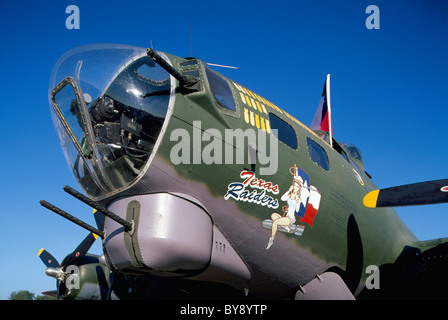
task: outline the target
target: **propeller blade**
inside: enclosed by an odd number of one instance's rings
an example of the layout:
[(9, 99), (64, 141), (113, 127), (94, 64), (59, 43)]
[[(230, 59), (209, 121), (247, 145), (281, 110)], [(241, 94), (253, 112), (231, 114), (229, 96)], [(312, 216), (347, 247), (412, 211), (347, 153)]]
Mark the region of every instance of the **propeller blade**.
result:
[(100, 231), (104, 231), (105, 220), (106, 216), (100, 212), (95, 209), (93, 209), (93, 212), (97, 227)]
[(39, 250), (38, 255), (47, 268), (49, 267), (54, 268), (58, 268), (60, 265), (58, 261), (47, 251), (43, 248)]
[(375, 190), (369, 193), (364, 197), (363, 202), (365, 206), (370, 208), (385, 207), (392, 207), (405, 206), (420, 205), (435, 204), (448, 202), (448, 179), (440, 179), (442, 180), (437, 180), (418, 183), (394, 187)]
[(72, 264), (79, 258), (80, 258), (84, 257), (95, 241), (97, 238), (99, 236), (93, 233), (89, 233), (86, 237), (77, 247), (73, 252), (70, 257), (67, 258), (64, 264), (64, 265), (68, 265)]

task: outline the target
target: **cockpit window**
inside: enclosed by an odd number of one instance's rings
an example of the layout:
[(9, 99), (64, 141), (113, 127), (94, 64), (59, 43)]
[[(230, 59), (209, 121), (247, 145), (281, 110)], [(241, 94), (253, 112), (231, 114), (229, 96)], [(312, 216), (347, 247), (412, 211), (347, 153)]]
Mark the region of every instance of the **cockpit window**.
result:
[(362, 163), (363, 162), (363, 158), (361, 150), (356, 146), (351, 143), (342, 142), (341, 145), (349, 154), (352, 158), (356, 159)]
[(350, 158), (350, 162), (354, 169), (358, 172), (365, 172), (363, 160), (363, 156), (361, 150), (356, 146), (351, 143), (342, 142), (344, 143), (340, 143), (343, 149), (349, 154)]
[(211, 91), (216, 101), (220, 106), (230, 110), (235, 111), (235, 102), (231, 90), (227, 81), (209, 68), (205, 66), (207, 76)]

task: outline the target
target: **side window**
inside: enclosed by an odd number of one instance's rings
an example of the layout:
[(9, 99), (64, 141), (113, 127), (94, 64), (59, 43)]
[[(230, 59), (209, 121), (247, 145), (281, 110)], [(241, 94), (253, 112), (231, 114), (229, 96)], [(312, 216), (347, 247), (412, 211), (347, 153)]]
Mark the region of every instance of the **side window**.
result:
[(235, 111), (235, 102), (230, 88), (226, 80), (210, 69), (206, 66), (206, 72), (211, 91), (215, 99), (220, 106), (230, 110)]
[(307, 142), (309, 154), (313, 162), (315, 163), (320, 167), (327, 171), (329, 170), (329, 160), (327, 154), (323, 148), (318, 144), (308, 137), (307, 138)]
[(200, 76), (198, 69), (198, 61), (196, 60), (188, 60), (190, 61), (180, 63), (181, 66), (183, 71), (182, 74), (185, 75), (193, 76), (194, 77), (199, 78)]
[(298, 145), (297, 138), (295, 131), (290, 125), (280, 118), (275, 115), (271, 113), (269, 113), (269, 117), (270, 125), (271, 129), (277, 129), (277, 133), (276, 134), (274, 130), (274, 134), (277, 138), (277, 139), (281, 141), (293, 149), (297, 149)]

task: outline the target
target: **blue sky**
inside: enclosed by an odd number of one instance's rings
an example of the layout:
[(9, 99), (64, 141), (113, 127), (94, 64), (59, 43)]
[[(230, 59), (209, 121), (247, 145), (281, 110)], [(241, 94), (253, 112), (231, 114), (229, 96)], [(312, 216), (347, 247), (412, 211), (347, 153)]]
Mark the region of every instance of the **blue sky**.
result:
[[(0, 52), (0, 80), (2, 112), (0, 131), (2, 150), (0, 165), (2, 175), (0, 211), (1, 234), (0, 249), (4, 256), (0, 269), (0, 299), (7, 299), (10, 292), (25, 289), (37, 293), (55, 288), (55, 281), (45, 276), (44, 267), (36, 254), (43, 246), (60, 260), (86, 236), (86, 231), (41, 207), (38, 200), (44, 199), (61, 207), (87, 222), (94, 224), (90, 208), (73, 199), (61, 189), (66, 184), (77, 188), (60, 149), (50, 116), (47, 96), (50, 73), (58, 57), (71, 48), (89, 43), (110, 42), (149, 47), (151, 39), (155, 49), (181, 56), (196, 56), (208, 62), (237, 66), (238, 70), (218, 70), (227, 76), (274, 102), (308, 126), (312, 121), (327, 73), (331, 73), (331, 92), (334, 134), (337, 140), (353, 142), (363, 151), (366, 168), (379, 188), (448, 177), (448, 139), (447, 131), (448, 103), (446, 98), (448, 67), (448, 1), (361, 1), (193, 1), (43, 1), (1, 0), (0, 5), (0, 24), (2, 48)], [(421, 240), (448, 236), (448, 204), (397, 209), (403, 220)], [(80, 10), (80, 30), (68, 30), (65, 25), (67, 5), (76, 4)], [(365, 11), (369, 4), (377, 5), (380, 10), (380, 30), (367, 30), (365, 23), (368, 16)], [(100, 241), (93, 247), (92, 252), (100, 253)]]

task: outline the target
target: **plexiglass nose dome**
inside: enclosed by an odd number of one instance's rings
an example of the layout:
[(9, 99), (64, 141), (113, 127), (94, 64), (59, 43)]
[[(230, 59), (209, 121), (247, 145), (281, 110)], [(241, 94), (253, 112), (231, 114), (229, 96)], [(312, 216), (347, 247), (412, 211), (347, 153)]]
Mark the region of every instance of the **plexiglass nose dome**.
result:
[[(174, 99), (174, 82), (168, 73), (146, 55), (146, 49), (132, 46), (105, 44), (97, 44), (76, 48), (63, 55), (56, 63), (50, 79), (49, 95), (50, 107), (57, 134), (68, 163), (80, 187), (91, 197), (98, 200), (119, 192), (135, 184), (148, 168), (156, 149)], [(160, 53), (162, 57), (169, 62), (167, 57)]]

